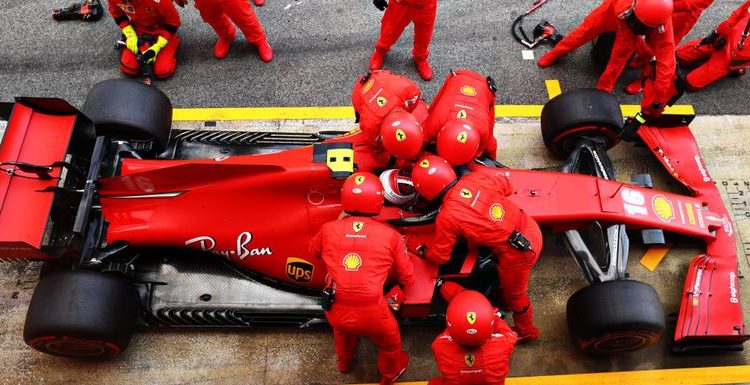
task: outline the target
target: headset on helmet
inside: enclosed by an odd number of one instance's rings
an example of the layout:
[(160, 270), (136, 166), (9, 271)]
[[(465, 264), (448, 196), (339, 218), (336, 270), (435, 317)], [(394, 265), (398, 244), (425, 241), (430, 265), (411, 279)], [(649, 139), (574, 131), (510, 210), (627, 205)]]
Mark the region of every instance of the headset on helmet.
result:
[(417, 192), (428, 200), (432, 200), (441, 196), (446, 190), (454, 185), (457, 179), (455, 171), (451, 165), (444, 159), (438, 156), (430, 154), (426, 154), (419, 158), (412, 169), (411, 179)]
[(416, 117), (412, 114), (401, 108), (396, 108), (385, 117), (381, 123), (380, 130), (381, 139), (384, 147), (389, 153), (400, 159), (411, 159), (417, 156), (421, 151), (425, 138), (423, 130)]
[(446, 314), (447, 330), (449, 334), (455, 342), (462, 346), (473, 347), (482, 345), (491, 335), (495, 318), (494, 309), (488, 300), (481, 293), (471, 290), (467, 290), (455, 296), (451, 301), (448, 306)]
[(480, 137), (478, 132), (464, 119), (450, 119), (443, 127), (437, 136), (437, 153), (452, 165), (455, 166), (466, 164), (476, 157), (480, 144)]
[(389, 169), (382, 172), (379, 178), (383, 186), (384, 196), (387, 201), (398, 206), (405, 205), (413, 202), (418, 195), (410, 178), (403, 169)]
[(347, 178), (342, 186), (341, 195), (341, 204), (344, 211), (351, 215), (372, 216), (380, 214), (383, 204), (383, 188), (379, 178), (373, 174), (368, 172), (356, 172)]

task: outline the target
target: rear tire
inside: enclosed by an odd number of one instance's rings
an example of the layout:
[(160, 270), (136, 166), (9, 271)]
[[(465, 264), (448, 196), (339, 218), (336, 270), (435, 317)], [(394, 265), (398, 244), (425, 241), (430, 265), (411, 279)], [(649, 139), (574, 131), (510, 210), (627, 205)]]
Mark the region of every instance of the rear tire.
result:
[(113, 139), (119, 139), (139, 142), (152, 142), (151, 148), (153, 152), (160, 153), (166, 148), (171, 130), (172, 118), (172, 106), (167, 96), (156, 88), (130, 79), (113, 79), (97, 83), (89, 92), (83, 107), (83, 113), (93, 121), (97, 135), (106, 135)]
[(596, 89), (585, 88), (572, 90), (559, 95), (549, 101), (544, 105), (541, 115), (541, 130), (543, 139), (546, 146), (554, 155), (564, 158), (572, 152), (579, 137), (583, 136), (603, 138), (607, 150), (619, 142), (619, 136), (623, 128), (623, 118), (619, 104), (614, 96), (607, 92)]
[(594, 354), (613, 354), (641, 349), (652, 345), (660, 340), (665, 330), (665, 319), (660, 300), (654, 288), (642, 282), (629, 280), (619, 280), (593, 284), (578, 291), (569, 298), (567, 305), (567, 321), (571, 337), (581, 351)]
[(44, 353), (60, 356), (78, 358), (107, 358), (115, 356), (127, 347), (135, 328), (139, 301), (135, 287), (128, 280), (114, 275), (91, 271), (79, 270), (55, 272), (41, 278), (33, 294), (27, 315), (24, 330), (24, 341), (33, 348)]

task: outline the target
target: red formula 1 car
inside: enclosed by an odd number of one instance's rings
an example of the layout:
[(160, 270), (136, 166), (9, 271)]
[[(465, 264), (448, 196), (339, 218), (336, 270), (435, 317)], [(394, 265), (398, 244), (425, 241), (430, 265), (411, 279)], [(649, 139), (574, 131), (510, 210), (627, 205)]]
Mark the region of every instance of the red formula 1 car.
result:
[[(46, 260), (28, 312), (23, 338), (32, 348), (51, 354), (75, 357), (110, 356), (125, 349), (136, 326), (248, 326), (256, 324), (308, 325), (322, 319), (318, 296), (326, 274), (324, 263), (307, 255), (308, 242), (322, 224), (338, 217), (341, 181), (356, 168), (380, 171), (363, 149), (358, 132), (344, 135), (171, 130), (171, 102), (158, 90), (133, 81), (115, 80), (99, 83), (89, 93), (82, 113), (60, 99), (21, 98), (0, 106), (0, 114), (9, 122), (0, 151), (2, 203), (0, 207), (0, 258)], [(684, 117), (675, 117), (641, 127), (638, 133), (676, 178), (694, 193), (687, 196), (652, 190), (644, 177), (638, 185), (617, 182), (605, 150), (615, 144), (624, 125), (619, 106), (611, 95), (586, 88), (561, 95), (544, 106), (541, 131), (549, 149), (568, 158), (561, 172), (512, 170), (488, 160), (479, 160), (470, 171), (507, 176), (516, 190), (512, 199), (544, 226), (565, 233), (569, 249), (591, 284), (575, 293), (568, 302), (568, 323), (574, 341), (583, 351), (609, 353), (638, 349), (653, 344), (664, 334), (665, 322), (660, 300), (650, 285), (627, 279), (628, 229), (641, 230), (647, 243), (663, 242), (663, 230), (703, 239), (708, 251), (694, 259), (688, 272), (675, 339), (675, 349), (712, 348), (741, 349), (746, 338), (737, 287), (737, 265), (733, 224), (708, 173)], [(472, 244), (457, 244), (451, 262), (439, 267), (412, 255), (417, 280), (399, 314), (404, 318), (427, 319), (445, 310), (434, 288), (438, 279), (451, 279), (487, 293), (497, 284), (493, 259)], [(406, 234), (431, 237), (435, 210), (411, 207), (387, 206), (379, 217)]]

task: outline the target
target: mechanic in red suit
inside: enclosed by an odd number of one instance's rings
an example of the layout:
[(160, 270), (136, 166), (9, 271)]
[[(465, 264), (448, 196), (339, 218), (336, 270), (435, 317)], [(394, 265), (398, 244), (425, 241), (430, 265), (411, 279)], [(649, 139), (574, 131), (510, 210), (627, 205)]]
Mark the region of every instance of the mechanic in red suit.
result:
[(510, 329), (499, 313), (482, 294), (476, 291), (468, 290), (453, 282), (446, 282), (440, 288), (442, 296), (449, 302), (446, 314), (447, 328), (434, 340), (432, 347), (441, 376), (431, 379), (427, 385), (503, 385), (509, 370), (509, 362), (518, 337), (516, 333)]
[(360, 77), (355, 83), (352, 94), (352, 102), (360, 129), (365, 138), (364, 143), (366, 148), (362, 149), (375, 159), (377, 164), (384, 165), (388, 162), (390, 155), (385, 149), (381, 138), (381, 127), (387, 115), (395, 111), (402, 110), (415, 115), (415, 120), (419, 122), (426, 117), (426, 104), (420, 99), (421, 92), (418, 86), (409, 79), (386, 70), (376, 70), (368, 73)]
[(214, 29), (219, 38), (214, 49), (214, 55), (218, 60), (226, 57), (236, 33), (235, 25), (240, 29), (249, 43), (255, 46), (261, 59), (265, 62), (270, 62), (273, 58), (273, 51), (266, 38), (265, 33), (254, 11), (247, 0), (195, 0), (195, 6), (199, 11), (202, 19)]
[(433, 71), (428, 60), (430, 43), (432, 38), (436, 16), (437, 0), (390, 0), (373, 0), (374, 5), (381, 11), (385, 10), (381, 23), (381, 31), (369, 64), (370, 70), (377, 70), (381, 68), (385, 57), (391, 47), (399, 38), (405, 29), (410, 23), (414, 23), (414, 35), (413, 56), (420, 77), (426, 81), (432, 80)]
[(444, 158), (453, 165), (464, 164), (483, 154), (493, 159), (496, 159), (497, 143), (494, 135), (495, 115), (495, 85), (491, 78), (483, 76), (471, 70), (461, 69), (450, 72), (438, 93), (428, 108), (429, 115), (424, 124), (425, 135), (428, 142), (436, 142), (438, 155)]
[(378, 177), (369, 173), (359, 172), (350, 176), (343, 185), (341, 193), (341, 205), (347, 216), (324, 225), (311, 241), (309, 251), (312, 256), (322, 258), (328, 268), (327, 283), (334, 292), (333, 304), (325, 313), (333, 329), (335, 348), (338, 358), (338, 370), (343, 373), (350, 371), (359, 335), (370, 337), (379, 348), (378, 365), (381, 375), (381, 384), (392, 384), (406, 370), (409, 355), (402, 350), (398, 324), (390, 309), (384, 294), (384, 284), (389, 273), (394, 269), (401, 285), (407, 287), (414, 284), (413, 265), (409, 259), (403, 237), (391, 227), (371, 218), (379, 214), (383, 205), (383, 188)]
[(738, 76), (744, 74), (746, 69), (750, 64), (750, 6), (750, 1), (746, 1), (730, 15), (728, 19), (722, 22), (709, 37), (692, 41), (685, 44), (677, 49), (677, 58), (682, 65), (692, 66), (700, 65), (687, 74), (686, 81), (688, 89), (694, 91), (699, 90), (728, 75)]
[(412, 181), (417, 192), (428, 200), (443, 200), (435, 222), (435, 234), (433, 240), (425, 245), (414, 244), (410, 237), (410, 248), (436, 264), (443, 264), (449, 261), (453, 247), (459, 237), (490, 248), (498, 263), (499, 282), (503, 307), (513, 312), (514, 328), (521, 342), (533, 341), (539, 338), (539, 331), (533, 322), (533, 308), (527, 293), (530, 271), (536, 263), (543, 244), (542, 234), (536, 222), (507, 198), (514, 191), (503, 174), (492, 177), (479, 171), (471, 172), (458, 180), (454, 170), (447, 161), (435, 155), (427, 154), (417, 161), (412, 170)]
[(674, 51), (674, 37), (671, 19), (673, 8), (672, 0), (606, 0), (585, 18), (584, 22), (571, 32), (551, 50), (542, 56), (538, 61), (539, 67), (547, 67), (577, 48), (604, 32), (615, 30), (616, 36), (608, 64), (601, 76), (598, 85), (599, 89), (609, 92), (613, 91), (615, 84), (627, 62), (639, 46), (643, 35), (647, 46), (656, 56), (655, 88), (657, 91), (652, 98), (644, 98), (641, 104), (642, 115), (652, 117), (660, 115), (672, 95), (669, 91), (673, 82), (676, 66)]
[[(141, 74), (139, 62), (136, 55), (142, 53), (148, 56), (154, 55), (149, 61), (153, 64), (154, 78), (163, 79), (170, 77), (176, 70), (176, 52), (180, 42), (177, 31), (180, 25), (180, 17), (171, 1), (145, 0), (109, 0), (109, 11), (125, 37), (126, 45), (122, 52), (120, 69), (125, 73), (132, 76), (137, 76)], [(142, 41), (147, 38), (154, 39), (152, 44)]]

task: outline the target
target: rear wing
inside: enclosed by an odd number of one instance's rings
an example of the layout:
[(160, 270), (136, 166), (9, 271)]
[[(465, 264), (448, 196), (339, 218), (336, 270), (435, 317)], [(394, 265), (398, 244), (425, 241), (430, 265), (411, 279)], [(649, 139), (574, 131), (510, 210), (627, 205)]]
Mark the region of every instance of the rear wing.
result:
[(8, 122), (0, 147), (0, 259), (6, 260), (55, 258), (80, 248), (81, 241), (72, 231), (94, 144), (94, 127), (90, 120), (64, 100), (48, 98), (17, 98), (14, 103), (0, 103), (0, 117)]

